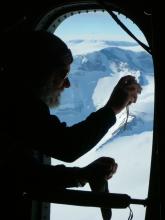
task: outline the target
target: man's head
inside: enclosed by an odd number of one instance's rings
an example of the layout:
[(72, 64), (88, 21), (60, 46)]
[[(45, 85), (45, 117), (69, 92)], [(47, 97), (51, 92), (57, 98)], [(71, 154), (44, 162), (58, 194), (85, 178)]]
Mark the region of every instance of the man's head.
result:
[(37, 96), (50, 107), (57, 107), (59, 104), (61, 92), (66, 88), (69, 88), (70, 86), (70, 82), (68, 78), (68, 76), (70, 69), (70, 64), (67, 65), (60, 68), (55, 69), (54, 71), (46, 81), (45, 79), (45, 81), (38, 91), (38, 92)]
[(12, 42), (9, 46), (9, 53), (7, 53), (9, 70), (13, 74), (15, 79), (20, 83), (28, 90), (29, 89), (36, 96), (44, 101), (49, 107), (55, 106), (58, 104), (60, 92), (69, 87), (70, 85), (67, 75), (70, 69), (70, 64), (72, 63), (73, 59), (70, 49), (68, 49), (67, 45), (59, 38), (53, 34), (45, 31), (30, 31), (32, 32), (15, 34), (12, 38)]

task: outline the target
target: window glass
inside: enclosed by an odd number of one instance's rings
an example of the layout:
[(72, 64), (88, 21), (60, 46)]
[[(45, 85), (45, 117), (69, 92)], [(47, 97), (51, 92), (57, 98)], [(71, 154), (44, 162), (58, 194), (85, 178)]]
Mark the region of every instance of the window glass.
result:
[[(137, 103), (131, 105), (129, 109), (129, 113), (127, 125), (125, 125), (127, 114), (125, 108), (121, 113), (117, 115), (117, 122), (107, 133), (101, 141), (89, 152), (71, 164), (63, 163), (68, 166), (78, 166), (83, 167), (99, 157), (104, 156), (113, 157), (118, 164), (118, 168), (117, 172), (109, 182), (109, 190), (113, 193), (122, 193), (130, 195), (132, 198), (143, 199), (147, 198), (149, 181), (151, 157), (153, 133), (154, 93), (154, 77), (152, 57), (127, 34), (116, 23), (107, 12), (89, 12), (71, 16), (67, 19), (56, 29), (55, 34), (64, 40), (73, 53), (74, 59), (69, 76), (71, 87), (64, 91), (61, 98), (61, 103), (59, 107), (55, 109), (51, 109), (51, 113), (57, 115), (61, 121), (65, 121), (69, 126), (83, 120), (92, 112), (104, 106), (110, 95), (114, 87), (120, 78), (128, 74), (135, 76), (142, 86), (142, 92), (138, 99)], [(64, 219), (77, 220), (88, 220), (92, 219), (101, 220), (101, 213), (99, 208), (83, 207), (53, 204), (51, 206), (51, 219), (66, 220)], [(119, 15), (119, 17), (133, 33), (140, 40), (147, 44), (144, 36), (137, 26), (123, 15)], [(129, 213), (129, 208), (124, 209), (112, 209), (112, 220), (124, 220), (128, 219)], [(145, 216), (145, 207), (138, 205), (131, 205), (134, 216), (134, 220), (143, 220)], [(53, 159), (52, 158), (52, 165), (60, 164), (64, 162)], [(81, 190), (90, 190), (88, 184), (83, 188), (77, 188)]]

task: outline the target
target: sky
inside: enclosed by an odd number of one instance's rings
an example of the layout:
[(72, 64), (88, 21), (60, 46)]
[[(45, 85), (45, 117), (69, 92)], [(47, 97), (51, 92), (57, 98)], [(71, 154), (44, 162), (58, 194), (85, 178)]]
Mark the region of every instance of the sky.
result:
[[(89, 13), (84, 13), (76, 15), (71, 16), (64, 20), (57, 28), (55, 32), (58, 36), (60, 36), (63, 40), (84, 39), (94, 39), (119, 40), (123, 40), (125, 41), (129, 39), (129, 41), (134, 41), (126, 33), (122, 29), (111, 17), (108, 13), (109, 12), (87, 12)], [(141, 41), (146, 42), (143, 34), (137, 26), (136, 24), (135, 24), (129, 19), (122, 15), (119, 15), (119, 19), (132, 31), (134, 35), (140, 39)]]

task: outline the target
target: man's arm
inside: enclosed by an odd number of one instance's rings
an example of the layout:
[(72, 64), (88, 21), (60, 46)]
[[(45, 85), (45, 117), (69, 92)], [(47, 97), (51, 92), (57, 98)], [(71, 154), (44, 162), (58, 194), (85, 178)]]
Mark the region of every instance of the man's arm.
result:
[(72, 162), (87, 152), (95, 146), (107, 132), (109, 128), (113, 126), (116, 120), (116, 116), (115, 115), (122, 111), (125, 107), (131, 104), (136, 102), (138, 93), (140, 93), (141, 89), (140, 85), (136, 81), (135, 77), (128, 75), (120, 79), (118, 83), (115, 87), (107, 103), (104, 107), (92, 114), (85, 120), (81, 122), (70, 127), (67, 127), (64, 123), (60, 123), (57, 117), (48, 115), (45, 118), (44, 116), (40, 118), (39, 123), (40, 123), (39, 128), (40, 136), (34, 136), (34, 138), (37, 138), (36, 143), (39, 139), (39, 144), (38, 146), (43, 152), (52, 157), (68, 162)]
[(43, 116), (43, 120), (39, 123), (41, 123), (39, 127), (40, 131), (33, 137), (36, 139), (36, 144), (39, 139), (39, 145), (36, 146), (43, 150), (42, 151), (48, 155), (57, 159), (62, 160), (68, 162), (72, 162), (78, 158), (83, 155), (94, 147), (114, 124), (116, 121), (116, 117), (113, 110), (106, 106), (88, 116), (85, 120), (70, 127), (67, 127), (65, 123), (61, 123), (57, 117), (55, 116), (48, 115), (47, 118)]

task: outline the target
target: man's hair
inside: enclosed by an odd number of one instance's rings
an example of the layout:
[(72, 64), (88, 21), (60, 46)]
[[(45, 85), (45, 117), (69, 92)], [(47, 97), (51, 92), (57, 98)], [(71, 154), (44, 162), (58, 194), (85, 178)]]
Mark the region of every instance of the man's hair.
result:
[[(67, 46), (61, 39), (53, 34), (46, 31), (31, 31), (27, 32), (16, 33), (9, 35), (4, 39), (5, 43), (3, 47), (3, 68), (4, 74), (10, 75), (11, 79), (17, 79), (14, 81), (20, 82), (20, 84), (24, 78), (28, 83), (38, 87), (45, 81), (49, 78), (52, 73), (57, 74), (63, 74), (55, 70), (64, 67), (72, 63), (73, 59), (70, 49)], [(64, 75), (60, 77), (65, 77)]]

